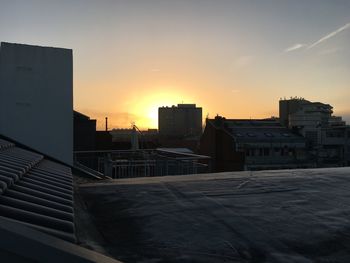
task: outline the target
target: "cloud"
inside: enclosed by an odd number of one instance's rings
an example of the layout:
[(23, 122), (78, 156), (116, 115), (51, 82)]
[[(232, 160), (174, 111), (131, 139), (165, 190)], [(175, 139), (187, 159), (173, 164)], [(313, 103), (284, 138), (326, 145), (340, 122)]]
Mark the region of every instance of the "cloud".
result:
[(295, 44), (294, 45), (289, 47), (284, 50), (285, 52), (289, 52), (301, 49), (302, 48), (311, 49), (325, 41), (335, 36), (341, 32), (350, 28), (350, 23), (347, 23), (347, 24), (330, 33), (313, 43), (308, 45), (299, 43)]
[(254, 59), (254, 57), (249, 55), (245, 55), (247, 56), (242, 56), (238, 58), (235, 62), (235, 66), (239, 68), (248, 66), (249, 65), (253, 63)]
[(331, 49), (326, 49), (319, 52), (320, 55), (327, 55), (335, 53), (339, 51), (340, 50), (342, 49), (339, 48), (329, 48)]
[(350, 23), (347, 23), (347, 24), (341, 27), (334, 31), (323, 37), (317, 41), (308, 46), (307, 49), (310, 49), (331, 38), (335, 36), (339, 33), (349, 28), (350, 28)]
[(294, 46), (289, 47), (284, 50), (285, 52), (289, 52), (297, 50), (306, 46), (307, 45), (298, 43), (296, 44), (292, 45)]

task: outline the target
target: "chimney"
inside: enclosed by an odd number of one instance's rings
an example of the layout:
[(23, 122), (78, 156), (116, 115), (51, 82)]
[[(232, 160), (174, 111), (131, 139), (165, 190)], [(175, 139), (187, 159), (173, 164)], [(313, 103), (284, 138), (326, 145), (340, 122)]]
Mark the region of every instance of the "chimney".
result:
[(105, 131), (108, 131), (108, 117), (105, 117)]

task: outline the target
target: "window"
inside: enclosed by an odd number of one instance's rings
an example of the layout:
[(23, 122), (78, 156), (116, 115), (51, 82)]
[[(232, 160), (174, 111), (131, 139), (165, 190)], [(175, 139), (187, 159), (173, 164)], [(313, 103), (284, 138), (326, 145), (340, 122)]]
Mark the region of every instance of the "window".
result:
[(267, 132), (266, 134), (265, 132), (265, 136), (270, 137), (274, 137), (273, 134)]
[(281, 155), (284, 156), (288, 156), (289, 152), (289, 150), (287, 146), (284, 146), (281, 150)]
[(264, 156), (269, 156), (270, 154), (270, 149), (268, 148), (264, 148)]
[(318, 135), (317, 131), (306, 131), (305, 134), (306, 139), (310, 142), (314, 144), (317, 144), (318, 140)]
[(333, 137), (340, 138), (344, 137), (344, 133), (341, 131), (327, 131), (326, 133), (326, 137), (330, 138)]
[(326, 132), (326, 137), (331, 138), (329, 137), (333, 137), (333, 133), (329, 131)]

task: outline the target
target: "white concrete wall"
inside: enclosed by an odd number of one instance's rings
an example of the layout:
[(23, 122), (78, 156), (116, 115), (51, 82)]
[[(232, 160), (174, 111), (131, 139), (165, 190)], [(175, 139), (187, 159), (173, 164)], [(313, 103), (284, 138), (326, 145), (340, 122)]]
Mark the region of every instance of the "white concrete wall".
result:
[(0, 56), (0, 134), (6, 136), (45, 154), (68, 164), (73, 164), (73, 79), (72, 50), (66, 49), (34, 46), (18, 44), (1, 43)]

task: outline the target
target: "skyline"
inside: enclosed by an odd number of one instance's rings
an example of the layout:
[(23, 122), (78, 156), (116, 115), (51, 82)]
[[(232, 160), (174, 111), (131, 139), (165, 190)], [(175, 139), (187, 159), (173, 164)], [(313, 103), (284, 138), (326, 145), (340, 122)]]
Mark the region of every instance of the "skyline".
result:
[(203, 115), (213, 117), (217, 114), (230, 118), (260, 118), (278, 115), (278, 100), (282, 97), (300, 96), (308, 100), (329, 103), (334, 107), (335, 115), (343, 115), (345, 120), (350, 121), (350, 109), (348, 105), (350, 76), (350, 52), (348, 48), (350, 37), (350, 1), (342, 1), (278, 1), (206, 1), (62, 1), (58, 3), (43, 1), (0, 1), (0, 29), (1, 41), (48, 46), (72, 48), (74, 56), (74, 108), (98, 120), (98, 129), (104, 129), (104, 118), (108, 115), (110, 128), (130, 127), (132, 121), (141, 128), (156, 128), (157, 107), (176, 105), (180, 103), (194, 103), (203, 108)]

